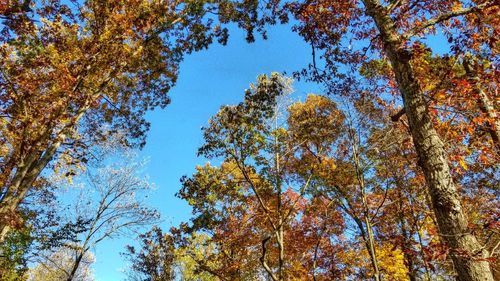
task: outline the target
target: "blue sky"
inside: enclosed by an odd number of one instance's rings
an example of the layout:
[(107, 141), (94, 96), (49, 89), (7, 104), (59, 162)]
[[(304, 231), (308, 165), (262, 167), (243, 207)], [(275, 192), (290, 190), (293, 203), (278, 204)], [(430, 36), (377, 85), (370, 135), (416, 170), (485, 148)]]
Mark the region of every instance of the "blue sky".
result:
[[(207, 124), (208, 119), (217, 112), (222, 105), (239, 103), (242, 99), (245, 90), (259, 75), (285, 71), (289, 73), (307, 66), (311, 59), (311, 48), (296, 34), (291, 31), (289, 26), (275, 26), (269, 29), (269, 40), (258, 39), (250, 45), (244, 41), (245, 34), (239, 30), (232, 30), (228, 46), (212, 45), (209, 49), (187, 56), (181, 65), (179, 78), (177, 84), (170, 92), (172, 102), (166, 109), (148, 113), (148, 120), (152, 123), (145, 148), (141, 151), (140, 156), (150, 159), (145, 172), (157, 187), (149, 203), (160, 210), (164, 220), (161, 226), (165, 229), (190, 219), (190, 209), (187, 204), (174, 196), (180, 187), (179, 177), (192, 174), (197, 164), (203, 164), (206, 160), (196, 156), (197, 148), (203, 143), (201, 127)], [(96, 257), (95, 276), (98, 281), (124, 280), (126, 275), (119, 271), (125, 267), (125, 262), (119, 253), (124, 251), (126, 244), (133, 244), (133, 237), (102, 242), (94, 251)], [(294, 84), (298, 95), (303, 95), (312, 91), (318, 92), (317, 86), (302, 82)]]
[[(272, 72), (291, 72), (305, 67), (311, 60), (311, 48), (297, 34), (292, 32), (289, 26), (280, 26), (268, 27), (269, 39), (265, 41), (259, 38), (252, 44), (246, 44), (244, 31), (234, 29), (230, 32), (231, 37), (227, 46), (212, 45), (209, 49), (189, 55), (181, 65), (179, 78), (177, 84), (170, 92), (172, 103), (166, 109), (148, 113), (148, 120), (152, 123), (145, 148), (140, 153), (140, 157), (150, 159), (144, 172), (157, 187), (154, 196), (150, 196), (150, 206), (157, 208), (161, 212), (163, 219), (162, 228), (166, 230), (190, 218), (190, 209), (185, 202), (174, 197), (180, 186), (179, 179), (184, 175), (190, 175), (197, 164), (202, 164), (207, 160), (196, 157), (197, 148), (203, 143), (201, 127), (205, 125), (210, 117), (215, 114), (222, 105), (239, 103), (242, 99), (245, 90), (250, 83), (254, 82), (259, 74), (268, 74)], [(126, 264), (120, 253), (124, 251), (127, 244), (134, 244), (134, 236), (112, 240), (104, 240), (93, 251), (97, 260), (94, 266), (95, 276), (98, 281), (124, 280), (126, 275), (120, 271), (125, 269)], [(440, 35), (430, 37), (426, 40), (436, 53), (443, 53), (449, 50)], [(311, 92), (320, 93), (318, 86), (301, 82), (294, 85), (299, 96)]]
[[(279, 25), (268, 28), (269, 36), (268, 41), (256, 36), (256, 42), (249, 44), (245, 41), (245, 33), (235, 28), (230, 31), (231, 36), (227, 46), (215, 44), (203, 51), (192, 54), (186, 57), (181, 65), (179, 78), (176, 85), (170, 92), (172, 103), (164, 109), (148, 113), (147, 118), (151, 123), (146, 146), (140, 153), (140, 158), (149, 159), (144, 172), (156, 186), (153, 196), (149, 196), (149, 205), (160, 210), (163, 221), (161, 225), (164, 230), (190, 219), (191, 210), (185, 202), (175, 197), (175, 193), (180, 189), (180, 177), (192, 174), (196, 165), (203, 164), (207, 160), (196, 156), (196, 151), (203, 142), (201, 127), (206, 125), (209, 118), (215, 114), (222, 105), (239, 103), (243, 98), (245, 89), (256, 80), (258, 75), (284, 71), (290, 73), (307, 66), (311, 61), (311, 47), (302, 40), (297, 34), (292, 32), (290, 26)], [(126, 262), (120, 253), (124, 252), (127, 244), (135, 245), (134, 237), (124, 237), (113, 240), (103, 240), (93, 251), (95, 256), (94, 273), (97, 281), (111, 281), (126, 280)], [(321, 93), (320, 86), (302, 81), (293, 83), (297, 96), (304, 96), (310, 92)], [(438, 53), (444, 53), (448, 46), (435, 38), (429, 38), (426, 42)]]

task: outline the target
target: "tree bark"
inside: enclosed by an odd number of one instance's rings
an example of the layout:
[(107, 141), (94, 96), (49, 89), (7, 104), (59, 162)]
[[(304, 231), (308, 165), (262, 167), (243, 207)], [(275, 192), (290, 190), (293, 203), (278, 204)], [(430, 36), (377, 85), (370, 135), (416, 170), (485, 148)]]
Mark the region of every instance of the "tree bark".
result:
[(434, 212), (436, 216), (440, 235), (449, 248), (452, 259), (460, 281), (494, 281), (489, 264), (484, 258), (488, 257), (488, 252), (484, 249), (475, 236), (468, 228), (468, 222), (461, 204), (460, 197), (451, 175), (444, 146), (433, 125), (422, 91), (415, 76), (410, 62), (411, 54), (405, 49), (403, 41), (387, 11), (378, 0), (363, 0), (367, 15), (373, 18), (380, 34), (384, 49), (392, 66), (403, 100), (413, 140), (419, 159), (419, 164), (423, 171), (431, 198)]
[[(3, 216), (9, 216), (14, 213), (19, 205), (25, 197), (32, 185), (43, 169), (50, 161), (59, 147), (61, 143), (57, 142), (53, 145), (40, 157), (36, 157), (39, 159), (31, 159), (26, 163), (26, 167), (19, 167), (15, 174), (12, 182), (9, 186), (5, 195), (1, 200), (0, 213)], [(10, 226), (7, 219), (7, 221), (2, 220), (0, 223), (0, 244), (4, 241), (6, 236), (10, 230)]]
[[(35, 181), (43, 170), (53, 158), (70, 131), (74, 130), (80, 120), (89, 107), (90, 100), (87, 100), (83, 106), (79, 109), (71, 121), (61, 129), (51, 144), (49, 144), (43, 152), (35, 151), (31, 151), (18, 166), (12, 180), (8, 186), (5, 194), (0, 201), (0, 215), (5, 216), (15, 212)], [(10, 229), (9, 221), (0, 220), (0, 243), (3, 242)]]

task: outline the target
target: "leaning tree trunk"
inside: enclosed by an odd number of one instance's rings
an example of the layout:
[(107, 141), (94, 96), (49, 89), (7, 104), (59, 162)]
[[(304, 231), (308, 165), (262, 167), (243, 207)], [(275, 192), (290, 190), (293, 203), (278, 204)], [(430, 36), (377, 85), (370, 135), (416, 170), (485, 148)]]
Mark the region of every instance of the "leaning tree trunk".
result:
[(403, 41), (387, 11), (377, 0), (363, 0), (365, 5), (367, 14), (373, 18), (380, 34), (384, 49), (392, 66), (403, 100), (414, 144), (419, 158), (419, 162), (424, 174), (432, 201), (432, 205), (437, 221), (440, 236), (449, 248), (452, 259), (460, 281), (494, 281), (489, 264), (485, 259), (489, 254), (481, 245), (475, 236), (468, 228), (468, 222), (460, 201), (460, 197), (451, 175), (444, 146), (433, 125), (422, 91), (415, 76), (410, 62), (411, 56), (404, 46)]
[[(0, 201), (0, 216), (4, 216), (7, 217), (16, 212), (18, 207), (24, 199), (34, 183), (42, 171), (54, 157), (56, 153), (69, 134), (75, 129), (78, 123), (86, 111), (88, 110), (91, 99), (85, 101), (83, 105), (76, 113), (73, 117), (57, 134), (53, 141), (42, 151), (32, 152), (22, 161), (18, 165), (12, 180), (8, 185), (6, 189), (6, 193)], [(10, 226), (9, 221), (0, 220), (0, 243), (2, 243), (5, 239), (10, 230)]]
[(79, 252), (76, 259), (73, 264), (71, 271), (68, 276), (66, 281), (73, 281), (76, 275), (76, 273), (79, 267), (81, 262), (84, 255), (84, 252), (82, 251), (80, 252)]
[(20, 165), (14, 176), (12, 181), (8, 187), (6, 193), (0, 202), (0, 215), (4, 216), (4, 220), (0, 220), (0, 243), (2, 243), (5, 239), (10, 230), (10, 225), (8, 217), (15, 213), (20, 204), (45, 166), (50, 162), (61, 143), (57, 142), (52, 145), (40, 156), (35, 153), (27, 157), (29, 161)]

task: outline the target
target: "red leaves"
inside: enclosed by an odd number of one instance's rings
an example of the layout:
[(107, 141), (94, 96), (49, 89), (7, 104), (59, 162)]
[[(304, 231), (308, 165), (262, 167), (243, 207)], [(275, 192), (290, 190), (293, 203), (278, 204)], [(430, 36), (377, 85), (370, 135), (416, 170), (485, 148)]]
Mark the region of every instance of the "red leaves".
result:
[(9, 7), (9, 2), (11, 1), (7, 0), (0, 0), (0, 15), (5, 15), (7, 11), (7, 10)]

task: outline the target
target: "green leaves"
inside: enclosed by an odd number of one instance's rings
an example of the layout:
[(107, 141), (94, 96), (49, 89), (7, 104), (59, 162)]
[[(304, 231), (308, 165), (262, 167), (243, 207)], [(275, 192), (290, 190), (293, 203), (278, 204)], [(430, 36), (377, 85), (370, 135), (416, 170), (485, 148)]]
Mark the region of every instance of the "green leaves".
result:
[(24, 280), (24, 274), (27, 270), (28, 262), (27, 253), (34, 239), (31, 235), (31, 228), (26, 228), (21, 230), (17, 230), (10, 233), (5, 241), (0, 246), (0, 280), (17, 281)]

